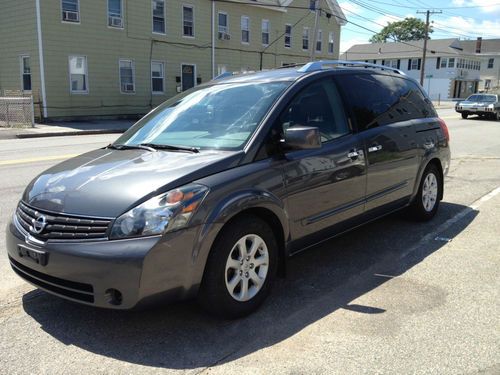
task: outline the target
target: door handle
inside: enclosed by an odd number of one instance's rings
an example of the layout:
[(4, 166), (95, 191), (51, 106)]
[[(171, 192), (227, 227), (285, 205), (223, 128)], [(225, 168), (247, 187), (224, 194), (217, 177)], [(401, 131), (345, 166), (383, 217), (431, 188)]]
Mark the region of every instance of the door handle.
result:
[(347, 155), (347, 157), (352, 159), (356, 158), (360, 156), (360, 153), (359, 152), (355, 150), (351, 150)]
[(376, 145), (372, 146), (368, 148), (368, 152), (376, 152), (381, 150), (382, 149), (382, 145)]

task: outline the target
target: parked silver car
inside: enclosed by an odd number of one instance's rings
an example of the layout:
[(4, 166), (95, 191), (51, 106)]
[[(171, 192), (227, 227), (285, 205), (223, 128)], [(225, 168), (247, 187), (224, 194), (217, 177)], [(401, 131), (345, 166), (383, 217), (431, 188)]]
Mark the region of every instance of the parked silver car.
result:
[(481, 117), (486, 117), (495, 120), (500, 120), (500, 108), (499, 95), (493, 94), (473, 94), (463, 101), (456, 103), (455, 109), (459, 114), (460, 112), (463, 119), (467, 119), (469, 115), (477, 114)]

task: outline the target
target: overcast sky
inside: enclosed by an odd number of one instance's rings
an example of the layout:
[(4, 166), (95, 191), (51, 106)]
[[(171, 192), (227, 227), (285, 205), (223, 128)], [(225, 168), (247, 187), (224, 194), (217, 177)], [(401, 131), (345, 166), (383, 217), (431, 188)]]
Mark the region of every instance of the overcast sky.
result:
[[(408, 17), (417, 17), (425, 21), (425, 15), (415, 13), (419, 11), (424, 11), (428, 9), (442, 10), (442, 14), (435, 14), (430, 17), (433, 22), (434, 31), (431, 35), (432, 39), (454, 38), (469, 39), (475, 39), (480, 36), (484, 39), (491, 38), (500, 38), (500, 0), (397, 0), (337, 0), (349, 22), (342, 27), (340, 51), (344, 52), (351, 46), (355, 44), (367, 43), (373, 33), (365, 29), (378, 32), (389, 22), (393, 22)], [(357, 24), (366, 28), (367, 29), (360, 28)]]

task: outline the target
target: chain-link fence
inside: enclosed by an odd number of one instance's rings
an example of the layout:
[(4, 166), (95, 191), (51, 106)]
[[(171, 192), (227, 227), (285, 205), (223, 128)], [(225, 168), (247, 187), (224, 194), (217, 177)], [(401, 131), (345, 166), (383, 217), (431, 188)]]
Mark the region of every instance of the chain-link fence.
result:
[(27, 97), (0, 97), (0, 127), (19, 128), (30, 127), (34, 127), (34, 110), (33, 99), (32, 95)]

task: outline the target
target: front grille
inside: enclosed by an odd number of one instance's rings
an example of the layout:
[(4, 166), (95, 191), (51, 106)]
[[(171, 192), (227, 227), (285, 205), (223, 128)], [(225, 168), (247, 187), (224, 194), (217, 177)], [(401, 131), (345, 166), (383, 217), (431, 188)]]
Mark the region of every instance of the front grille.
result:
[(89, 303), (94, 303), (93, 287), (89, 284), (71, 281), (59, 278), (42, 273), (25, 266), (15, 260), (9, 256), (9, 260), (11, 264), (12, 269), (21, 277), (35, 285), (50, 292), (73, 299)]
[[(107, 232), (111, 219), (105, 219), (83, 218), (69, 215), (54, 214), (38, 210), (20, 202), (17, 209), (16, 214), (19, 223), (29, 234), (35, 238), (43, 241), (52, 240), (76, 240), (103, 239), (107, 239)], [(45, 225), (42, 231), (38, 234), (34, 229), (35, 221), (43, 215), (45, 218)]]

